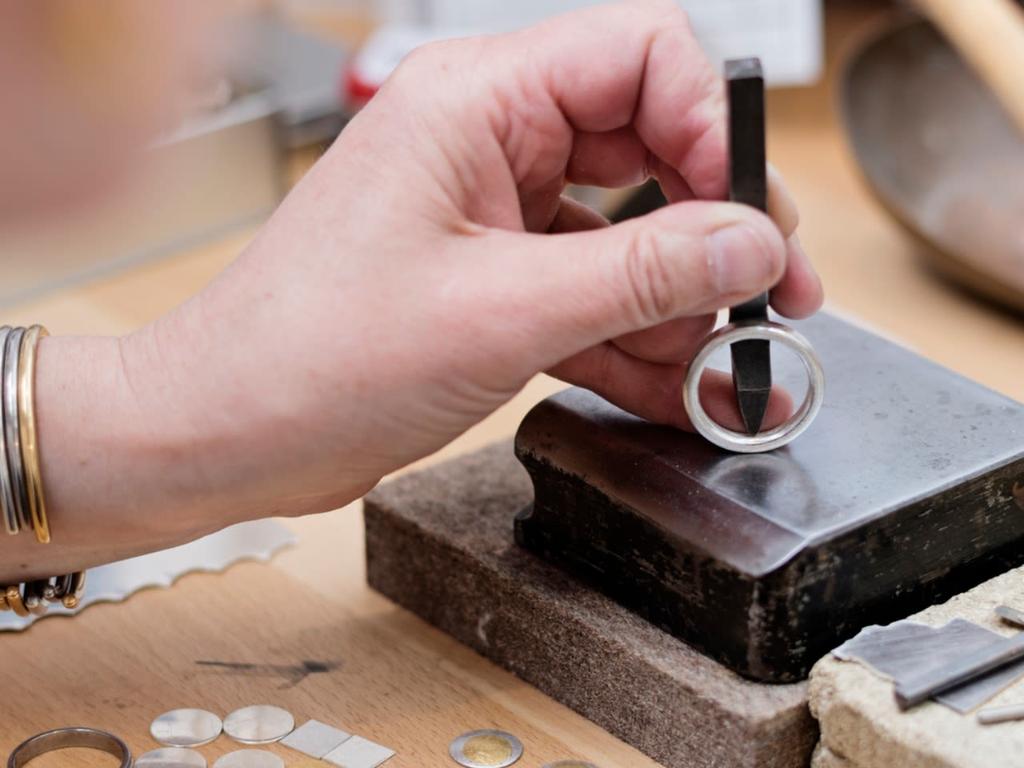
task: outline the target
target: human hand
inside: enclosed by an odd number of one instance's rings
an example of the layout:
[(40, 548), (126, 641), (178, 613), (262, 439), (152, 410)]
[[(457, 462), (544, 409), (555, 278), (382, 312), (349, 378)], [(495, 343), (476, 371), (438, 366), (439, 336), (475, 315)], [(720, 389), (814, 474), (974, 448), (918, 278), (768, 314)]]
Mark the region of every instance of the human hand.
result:
[[(200, 296), (121, 344), (126, 382), (148, 431), (183, 463), (174, 476), (207, 525), (265, 514), (323, 511), (358, 497), (386, 474), (439, 448), (499, 406), (541, 370), (586, 387), (649, 419), (689, 429), (680, 394), (688, 358), (713, 325), (715, 312), (771, 288), (774, 307), (791, 318), (811, 314), (821, 304), (821, 285), (794, 236), (796, 212), (777, 178), (773, 179), (774, 221), (750, 208), (719, 201), (727, 192), (724, 92), (720, 76), (704, 58), (678, 6), (668, 1), (618, 4), (570, 14), (518, 33), (435, 44), (412, 54), (278, 210), (244, 254)], [(612, 187), (637, 184), (655, 175), (673, 204), (648, 216), (613, 226), (562, 194), (567, 181)], [(718, 421), (740, 428), (730, 379), (710, 372), (703, 382), (703, 402)], [(766, 423), (781, 422), (792, 407), (787, 395), (774, 393)]]

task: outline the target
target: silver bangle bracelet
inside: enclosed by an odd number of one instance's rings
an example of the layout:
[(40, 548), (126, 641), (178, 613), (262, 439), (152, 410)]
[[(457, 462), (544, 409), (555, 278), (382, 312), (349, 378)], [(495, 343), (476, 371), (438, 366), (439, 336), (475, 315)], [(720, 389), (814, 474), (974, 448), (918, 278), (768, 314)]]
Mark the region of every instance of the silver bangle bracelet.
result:
[(4, 348), (4, 359), (2, 369), (2, 397), (3, 425), (5, 436), (6, 459), (13, 488), (14, 505), (21, 529), (31, 530), (33, 526), (31, 519), (21, 448), (20, 433), (20, 419), (18, 405), (18, 375), (20, 348), (26, 329), (18, 327), (11, 331)]
[[(21, 523), (15, 506), (13, 486), (9, 466), (7, 461), (6, 438), (5, 431), (2, 426), (3, 408), (0, 407), (0, 506), (2, 509), (5, 527), (8, 534), (15, 535), (21, 531)], [(6, 346), (12, 330), (10, 326), (0, 326), (0, 387), (2, 387), (3, 373), (6, 362)], [(0, 398), (0, 406), (2, 405), (2, 398)]]
[(92, 728), (80, 727), (70, 727), (51, 730), (32, 736), (15, 748), (8, 759), (7, 768), (21, 768), (33, 759), (43, 754), (58, 750), (73, 748), (84, 748), (105, 751), (121, 761), (119, 768), (132, 768), (132, 755), (125, 742), (113, 734)]
[[(28, 425), (26, 443), (22, 444), (21, 433), (27, 425), (21, 420), (22, 412), (33, 414), (31, 391), (26, 396), (25, 381), (32, 388), (35, 341), (47, 332), (39, 325), (29, 330), (0, 325), (0, 518), (7, 533), (12, 535), (27, 530), (34, 530), (39, 541), (44, 542), (49, 540), (38, 467), (26, 462), (25, 448), (31, 461), (38, 463), (38, 447), (34, 421)], [(0, 585), (0, 612), (13, 611), (19, 616), (43, 615), (52, 604), (61, 603), (68, 611), (78, 608), (85, 585), (85, 572), (81, 571), (43, 579), (36, 579), (19, 584)], [(32, 504), (29, 495), (29, 483), (34, 472), (34, 480)], [(24, 350), (27, 338), (32, 347)], [(40, 530), (47, 535), (41, 538)]]

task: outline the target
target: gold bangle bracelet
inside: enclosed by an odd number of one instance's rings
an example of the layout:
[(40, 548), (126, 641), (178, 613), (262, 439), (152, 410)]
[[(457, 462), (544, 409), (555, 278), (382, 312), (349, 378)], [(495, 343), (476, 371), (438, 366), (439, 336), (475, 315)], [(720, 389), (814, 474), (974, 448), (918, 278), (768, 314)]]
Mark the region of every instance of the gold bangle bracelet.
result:
[(25, 617), (29, 615), (29, 611), (25, 606), (22, 600), (20, 589), (18, 585), (7, 586), (5, 596), (8, 607), (19, 617)]
[(73, 610), (79, 606), (81, 597), (85, 589), (86, 583), (86, 571), (78, 571), (69, 575), (68, 587), (66, 592), (61, 599), (63, 606), (69, 610)]
[(43, 543), (50, 543), (50, 533), (44, 498), (35, 416), (34, 386), (36, 353), (39, 339), (49, 334), (42, 326), (33, 325), (25, 334), (20, 351), (17, 394), (21, 450), (32, 525), (38, 542)]

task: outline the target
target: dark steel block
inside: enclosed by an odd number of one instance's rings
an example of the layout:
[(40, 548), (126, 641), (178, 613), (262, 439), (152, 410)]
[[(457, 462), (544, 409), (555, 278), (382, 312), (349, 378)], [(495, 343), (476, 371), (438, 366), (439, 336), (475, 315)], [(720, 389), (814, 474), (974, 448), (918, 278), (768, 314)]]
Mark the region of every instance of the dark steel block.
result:
[[(535, 500), (515, 521), (518, 543), (584, 579), (624, 605), (748, 678), (771, 682), (802, 680), (818, 658), (867, 624), (893, 621), (1024, 562), (1024, 407), (847, 322), (825, 315), (797, 325), (821, 355), (828, 381), (825, 404), (815, 424), (793, 444), (769, 454), (733, 455), (716, 448), (700, 437), (641, 421), (585, 390), (567, 390), (537, 405), (523, 421), (516, 439), (516, 452), (534, 482)], [(777, 379), (799, 396), (799, 365), (776, 354)]]

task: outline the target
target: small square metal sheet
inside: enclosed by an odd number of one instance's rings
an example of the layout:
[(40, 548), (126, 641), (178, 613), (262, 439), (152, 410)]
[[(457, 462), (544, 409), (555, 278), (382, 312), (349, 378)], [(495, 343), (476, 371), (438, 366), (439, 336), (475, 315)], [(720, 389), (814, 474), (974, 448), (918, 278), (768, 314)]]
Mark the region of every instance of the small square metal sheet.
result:
[(331, 752), (325, 755), (323, 759), (341, 768), (375, 768), (396, 754), (393, 750), (358, 736), (352, 736)]
[[(924, 670), (939, 670), (956, 659), (1005, 640), (1003, 636), (963, 619), (957, 618), (938, 628), (904, 620), (884, 627), (870, 626), (832, 652), (839, 659), (860, 661), (879, 673), (897, 682)], [(1018, 661), (935, 696), (934, 700), (962, 714), (972, 710), (990, 699), (1024, 675), (1024, 661)]]
[(322, 758), (352, 737), (349, 733), (316, 720), (310, 720), (294, 730), (282, 740), (281, 744), (314, 758)]

